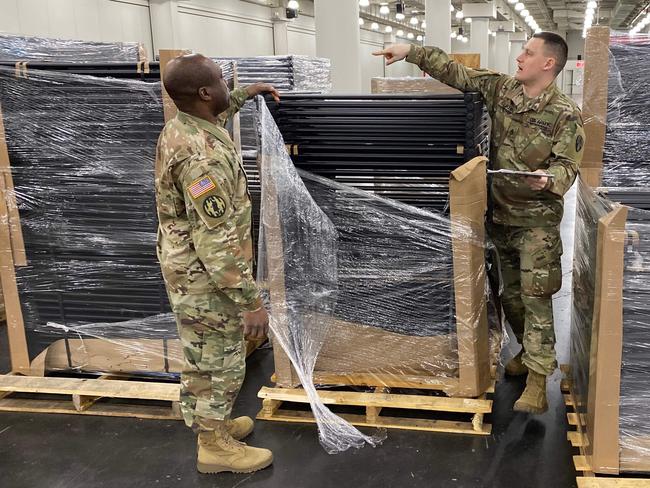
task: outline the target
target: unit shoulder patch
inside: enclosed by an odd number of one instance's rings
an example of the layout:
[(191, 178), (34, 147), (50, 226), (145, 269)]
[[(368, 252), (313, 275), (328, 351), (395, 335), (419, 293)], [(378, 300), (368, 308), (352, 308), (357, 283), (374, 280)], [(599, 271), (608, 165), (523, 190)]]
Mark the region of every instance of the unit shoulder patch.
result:
[(226, 211), (226, 203), (223, 198), (216, 195), (210, 195), (203, 200), (202, 208), (206, 215), (214, 219), (218, 219), (224, 215)]

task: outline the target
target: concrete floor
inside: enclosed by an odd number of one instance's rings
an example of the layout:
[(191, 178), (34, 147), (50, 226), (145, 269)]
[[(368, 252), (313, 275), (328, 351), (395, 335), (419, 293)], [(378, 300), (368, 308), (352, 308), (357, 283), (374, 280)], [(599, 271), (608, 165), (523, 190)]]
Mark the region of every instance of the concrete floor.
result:
[[(576, 487), (570, 448), (566, 438), (566, 415), (559, 389), (560, 375), (557, 371), (550, 381), (550, 411), (538, 417), (512, 412), (512, 405), (523, 388), (523, 381), (506, 379), (498, 383), (495, 394), (492, 436), (482, 437), (391, 430), (384, 444), (376, 448), (367, 447), (329, 456), (318, 443), (316, 427), (311, 425), (257, 422), (255, 432), (248, 440), (249, 444), (273, 449), (275, 456), (275, 464), (266, 470), (249, 475), (199, 475), (195, 469), (195, 436), (181, 422), (94, 417), (86, 416), (0, 413), (0, 486), (9, 488), (142, 487), (242, 487), (287, 488), (418, 487), (553, 488)], [(261, 405), (255, 394), (263, 383), (268, 383), (273, 367), (271, 350), (258, 350), (249, 359), (247, 379), (236, 407), (236, 413), (254, 416)], [(0, 325), (0, 358), (7, 358), (4, 331)]]

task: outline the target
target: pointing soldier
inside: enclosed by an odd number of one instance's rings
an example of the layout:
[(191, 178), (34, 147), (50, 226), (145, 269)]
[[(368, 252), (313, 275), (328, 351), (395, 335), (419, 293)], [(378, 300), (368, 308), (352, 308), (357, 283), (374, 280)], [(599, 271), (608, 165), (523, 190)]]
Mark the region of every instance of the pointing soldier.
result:
[(464, 91), (477, 91), (482, 94), (492, 120), (492, 137), (490, 157), (491, 168), (539, 173), (539, 176), (492, 175), (490, 187), (491, 215), (488, 222), (488, 232), (498, 251), (504, 288), (502, 302), (506, 317), (524, 349), (506, 365), (506, 373), (512, 375), (528, 375), (524, 392), (514, 406), (515, 410), (541, 414), (547, 410), (546, 379), (556, 368), (552, 297), (562, 286), (561, 263), (562, 246), (559, 228), (563, 213), (563, 196), (574, 182), (583, 155), (584, 135), (581, 113), (575, 104), (556, 87), (555, 79), (565, 66), (568, 49), (565, 40), (553, 33), (541, 32), (530, 39), (517, 59), (517, 70), (513, 77), (486, 70), (473, 70), (453, 61), (440, 49), (401, 44), (391, 46), (374, 54), (385, 56), (388, 65), (405, 58), (436, 79)]
[(232, 407), (245, 376), (245, 337), (259, 339), (267, 335), (268, 318), (252, 273), (251, 206), (246, 177), (234, 145), (223, 125), (250, 98), (269, 91), (278, 101), (278, 92), (270, 84), (256, 84), (229, 92), (218, 65), (200, 54), (175, 58), (167, 65), (163, 77), (165, 88), (178, 109), (177, 115), (166, 124), (158, 139), (155, 182), (158, 218), (158, 256), (170, 301), (177, 323), (184, 354), (184, 367), (181, 379), (181, 410), (186, 424), (198, 433), (198, 470), (205, 473), (230, 472), (250, 472), (268, 467), (273, 459), (271, 451), (247, 446), (241, 440), (253, 431), (253, 421), (248, 417), (230, 418)]

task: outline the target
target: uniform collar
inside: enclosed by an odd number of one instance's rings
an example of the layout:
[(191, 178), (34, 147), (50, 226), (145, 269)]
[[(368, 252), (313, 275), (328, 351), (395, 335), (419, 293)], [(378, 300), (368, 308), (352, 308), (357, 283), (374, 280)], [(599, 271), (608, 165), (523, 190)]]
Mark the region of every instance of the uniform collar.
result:
[(229, 135), (225, 128), (212, 123), (204, 119), (200, 118), (179, 110), (177, 113), (176, 117), (180, 123), (191, 125), (208, 132), (214, 136), (225, 145), (229, 147), (234, 147)]
[(539, 96), (527, 100), (523, 91), (523, 85), (518, 83), (506, 93), (506, 97), (510, 99), (514, 104), (516, 108), (515, 113), (523, 113), (529, 111), (541, 112), (557, 93), (558, 89), (556, 83), (552, 82)]

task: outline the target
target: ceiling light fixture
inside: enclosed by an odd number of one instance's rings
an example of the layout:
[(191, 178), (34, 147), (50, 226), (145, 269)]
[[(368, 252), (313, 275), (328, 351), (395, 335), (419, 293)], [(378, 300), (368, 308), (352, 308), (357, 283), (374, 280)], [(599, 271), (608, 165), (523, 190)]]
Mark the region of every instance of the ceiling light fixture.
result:
[(287, 8), (293, 10), (298, 10), (299, 8), (299, 4), (297, 0), (289, 0), (289, 2), (287, 4)]
[(377, 30), (379, 29), (379, 25), (375, 22), (374, 21), (371, 25), (371, 29), (373, 30)]
[(386, 5), (382, 5), (379, 10), (379, 13), (382, 15), (388, 15), (390, 12), (390, 10), (388, 6)]
[(359, 0), (359, 6), (362, 7), (368, 7), (370, 3), (369, 0)]

